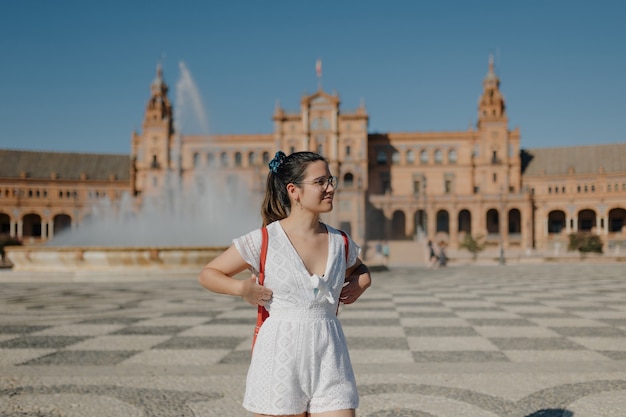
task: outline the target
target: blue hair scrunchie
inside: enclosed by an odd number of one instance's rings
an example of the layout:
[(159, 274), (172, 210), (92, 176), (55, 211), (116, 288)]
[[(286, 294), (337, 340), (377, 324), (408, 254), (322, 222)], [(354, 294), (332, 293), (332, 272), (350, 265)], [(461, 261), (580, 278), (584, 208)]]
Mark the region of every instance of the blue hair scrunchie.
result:
[(287, 157), (285, 153), (281, 151), (277, 151), (273, 159), (268, 164), (270, 169), (273, 174), (276, 174), (279, 168), (286, 158)]

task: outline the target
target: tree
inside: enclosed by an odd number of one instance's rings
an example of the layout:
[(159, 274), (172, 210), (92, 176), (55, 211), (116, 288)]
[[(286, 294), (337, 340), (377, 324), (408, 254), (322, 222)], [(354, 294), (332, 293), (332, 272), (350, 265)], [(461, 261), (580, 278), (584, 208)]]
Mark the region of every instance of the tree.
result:
[(467, 233), (464, 237), (463, 241), (461, 242), (460, 247), (468, 250), (472, 255), (473, 260), (476, 260), (478, 255), (481, 251), (485, 249), (486, 245), (483, 235), (479, 235), (474, 238), (471, 234)]
[(598, 235), (587, 232), (578, 232), (576, 233), (571, 233), (569, 236), (568, 251), (572, 251), (576, 250), (580, 252), (581, 256), (583, 256), (587, 253), (593, 252), (596, 253), (603, 253), (602, 247), (603, 243)]

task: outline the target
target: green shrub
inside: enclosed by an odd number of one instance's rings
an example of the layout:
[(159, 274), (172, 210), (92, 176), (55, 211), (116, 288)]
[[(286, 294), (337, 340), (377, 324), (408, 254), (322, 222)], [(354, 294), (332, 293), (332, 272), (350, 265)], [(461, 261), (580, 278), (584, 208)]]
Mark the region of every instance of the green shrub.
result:
[(603, 253), (602, 248), (603, 244), (599, 236), (588, 232), (579, 232), (575, 233), (571, 233), (569, 236), (568, 251), (574, 251), (576, 250), (583, 254), (592, 252), (597, 253)]
[(460, 248), (466, 249), (471, 253), (474, 260), (475, 260), (480, 252), (485, 249), (487, 243), (483, 240), (485, 236), (478, 235), (475, 239), (470, 233), (466, 233), (463, 240), (460, 244)]

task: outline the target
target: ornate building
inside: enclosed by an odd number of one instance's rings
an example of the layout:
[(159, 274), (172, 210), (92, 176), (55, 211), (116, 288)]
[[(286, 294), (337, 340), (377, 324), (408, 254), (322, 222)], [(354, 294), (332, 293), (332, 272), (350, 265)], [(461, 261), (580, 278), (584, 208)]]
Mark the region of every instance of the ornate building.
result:
[(347, 231), (366, 248), (371, 242), (388, 241), (398, 261), (419, 261), (426, 240), (446, 241), (451, 252), (455, 251), (464, 235), (484, 236), (492, 251), (514, 256), (531, 252), (552, 255), (565, 251), (569, 232), (586, 231), (597, 233), (609, 251), (626, 247), (626, 143), (555, 148), (521, 149), (519, 129), (509, 130), (505, 101), (500, 89), (500, 82), (491, 59), (479, 101), (476, 127), (456, 132), (392, 132), (381, 134), (368, 134), (368, 113), (363, 105), (350, 112), (341, 111), (339, 96), (321, 91), (302, 97), (299, 111), (289, 112), (277, 106), (273, 113), (274, 132), (269, 134), (204, 136), (178, 134), (174, 128), (174, 112), (160, 67), (152, 84), (141, 132), (132, 133), (132, 155), (98, 155), (0, 150), (0, 232), (34, 243), (49, 240), (61, 229), (78, 226), (89, 214), (94, 203), (105, 196), (114, 206), (125, 193), (134, 196), (134, 204), (141, 205), (145, 198), (161, 194), (171, 175), (177, 176), (181, 187), (193, 187), (198, 177), (209, 171), (222, 182), (248, 188), (255, 203), (261, 201), (269, 158), (280, 148), (287, 153), (304, 150), (319, 152), (327, 158), (332, 172), (340, 178), (334, 209), (324, 220)]

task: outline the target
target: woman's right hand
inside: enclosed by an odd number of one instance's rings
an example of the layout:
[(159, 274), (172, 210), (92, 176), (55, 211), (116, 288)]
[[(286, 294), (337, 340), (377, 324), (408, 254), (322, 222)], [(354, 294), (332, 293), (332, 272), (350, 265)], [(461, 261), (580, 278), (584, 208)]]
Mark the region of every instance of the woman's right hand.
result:
[(241, 295), (244, 300), (250, 304), (253, 305), (265, 306), (266, 302), (270, 301), (272, 297), (272, 290), (258, 284), (256, 275), (252, 275), (251, 277), (247, 279), (242, 281), (242, 288)]

